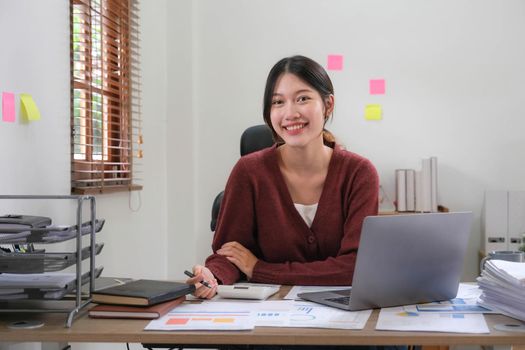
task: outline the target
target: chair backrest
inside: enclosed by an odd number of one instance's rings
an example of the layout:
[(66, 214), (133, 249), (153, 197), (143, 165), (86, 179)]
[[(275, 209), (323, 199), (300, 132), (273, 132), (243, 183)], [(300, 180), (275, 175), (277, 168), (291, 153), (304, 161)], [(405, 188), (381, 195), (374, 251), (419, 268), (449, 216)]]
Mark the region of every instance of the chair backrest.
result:
[[(249, 127), (245, 130), (241, 136), (240, 145), (240, 152), (241, 156), (272, 146), (274, 143), (273, 136), (271, 130), (266, 124)], [(211, 231), (215, 231), (218, 216), (224, 192), (222, 190), (215, 198), (212, 205), (210, 227)]]
[(217, 221), (220, 208), (224, 194), (224, 191), (221, 191), (215, 198), (212, 205), (211, 219), (210, 226), (211, 231), (214, 232), (217, 224)]
[(272, 146), (274, 142), (271, 130), (266, 124), (249, 127), (245, 130), (241, 136), (240, 143), (240, 152), (241, 156)]

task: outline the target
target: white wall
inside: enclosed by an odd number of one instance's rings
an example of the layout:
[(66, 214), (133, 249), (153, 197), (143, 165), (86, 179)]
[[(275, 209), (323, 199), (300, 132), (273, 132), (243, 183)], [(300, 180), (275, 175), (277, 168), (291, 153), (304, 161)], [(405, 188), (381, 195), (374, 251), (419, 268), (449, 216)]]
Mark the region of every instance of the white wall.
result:
[[(17, 106), (17, 123), (0, 123), (0, 194), (70, 194), (70, 87), (69, 48), (69, 0), (22, 0), (16, 1), (0, 0), (0, 31), (2, 35), (2, 52), (0, 56), (0, 91), (12, 91), (18, 96), (23, 92), (31, 93), (41, 113), (42, 120), (28, 124), (18, 122), (20, 114)], [(141, 12), (142, 34), (143, 116), (144, 152), (142, 182), (144, 190), (140, 192), (103, 195), (97, 196), (97, 216), (106, 219), (106, 224), (98, 239), (105, 243), (105, 247), (97, 259), (97, 264), (105, 267), (104, 276), (127, 276), (137, 278), (167, 278), (169, 256), (173, 254), (168, 243), (167, 179), (166, 100), (167, 93), (166, 72), (166, 1), (158, 0), (143, 7)], [(53, 216), (55, 223), (72, 220), (72, 206), (53, 203), (20, 204), (13, 202), (1, 202), (0, 214), (18, 212)], [(107, 345), (108, 350), (116, 345)]]
[[(439, 202), (454, 211), (471, 210), (476, 214), (463, 278), (471, 280), (477, 275), (477, 254), (480, 244), (480, 228), (479, 219), (484, 190), (488, 188), (524, 188), (525, 168), (524, 120), (520, 106), (525, 97), (525, 2), (518, 0), (499, 2), (490, 0), (428, 1), (405, 0), (391, 1), (384, 0), (348, 1), (288, 0), (223, 1), (202, 0), (193, 2), (193, 77), (194, 105), (192, 126), (194, 161), (194, 233), (197, 237), (196, 261), (202, 261), (209, 252), (211, 237), (208, 227), (212, 200), (223, 187), (232, 166), (238, 158), (239, 136), (245, 127), (262, 122), (262, 95), (267, 72), (278, 59), (293, 54), (305, 54), (325, 65), (327, 53), (344, 54), (344, 71), (329, 71), (335, 86), (336, 96), (335, 120), (329, 127), (349, 148), (371, 159), (379, 170), (382, 184), (392, 199), (394, 168), (419, 168), (421, 158), (433, 155), (439, 158)], [(362, 118), (366, 103), (382, 103), (384, 110), (384, 121), (368, 122)], [(388, 82), (385, 96), (369, 96), (368, 79), (382, 77)], [(177, 38), (168, 37), (168, 55), (176, 56), (179, 49)], [(189, 121), (174, 124), (167, 132), (174, 135), (186, 130)], [(176, 71), (169, 71), (170, 84), (179, 78)], [(176, 23), (168, 22), (168, 28), (175, 28)], [(176, 15), (168, 6), (168, 16)], [(170, 197), (176, 197), (171, 188)]]
[[(28, 124), (12, 123), (0, 122), (0, 162), (2, 170), (0, 177), (0, 194), (25, 194), (68, 193), (70, 187), (69, 178), (69, 164), (70, 160), (69, 135), (70, 114), (69, 105), (69, 12), (67, 1), (51, 1), (45, 4), (37, 1), (26, 0), (16, 1), (0, 0), (0, 28), (3, 38), (0, 59), (0, 92), (10, 91), (16, 93), (18, 98), (20, 93), (32, 93), (42, 115), (41, 121)], [(35, 40), (37, 32), (43, 40)], [(56, 18), (51, 24), (48, 18)], [(20, 115), (17, 102), (17, 116)]]
[(181, 273), (186, 269), (190, 269), (195, 260), (196, 230), (196, 224), (200, 218), (196, 217), (195, 207), (197, 198), (195, 194), (198, 188), (194, 175), (196, 171), (196, 158), (195, 140), (198, 129), (198, 119), (193, 116), (195, 108), (193, 74), (195, 67), (193, 59), (193, 13), (191, 1), (168, 1), (166, 11), (167, 20), (166, 39), (170, 44), (167, 54), (167, 68), (164, 76), (167, 81), (166, 103), (167, 113), (167, 143), (168, 219), (167, 226), (169, 250), (174, 253), (168, 255), (169, 277), (180, 279), (186, 277)]

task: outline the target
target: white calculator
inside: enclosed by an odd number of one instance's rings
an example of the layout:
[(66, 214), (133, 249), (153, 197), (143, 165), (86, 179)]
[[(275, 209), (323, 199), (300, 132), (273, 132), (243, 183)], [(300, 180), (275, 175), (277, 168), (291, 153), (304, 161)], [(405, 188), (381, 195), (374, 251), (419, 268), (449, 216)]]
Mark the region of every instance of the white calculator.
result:
[(256, 283), (239, 283), (232, 285), (219, 285), (217, 291), (218, 295), (222, 298), (241, 299), (247, 299), (264, 300), (279, 291), (281, 285), (254, 284)]

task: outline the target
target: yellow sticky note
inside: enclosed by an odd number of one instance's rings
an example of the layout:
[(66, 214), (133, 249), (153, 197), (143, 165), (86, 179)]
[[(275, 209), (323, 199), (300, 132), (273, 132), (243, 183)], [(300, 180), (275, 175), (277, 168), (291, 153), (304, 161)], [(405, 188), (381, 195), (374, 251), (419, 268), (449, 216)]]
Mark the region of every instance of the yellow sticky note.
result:
[(21, 110), (23, 118), (27, 121), (33, 121), (40, 120), (40, 114), (39, 110), (34, 101), (31, 95), (23, 93), (20, 97), (21, 105)]
[(381, 120), (382, 118), (382, 108), (380, 104), (367, 104), (365, 108), (365, 119), (368, 120)]

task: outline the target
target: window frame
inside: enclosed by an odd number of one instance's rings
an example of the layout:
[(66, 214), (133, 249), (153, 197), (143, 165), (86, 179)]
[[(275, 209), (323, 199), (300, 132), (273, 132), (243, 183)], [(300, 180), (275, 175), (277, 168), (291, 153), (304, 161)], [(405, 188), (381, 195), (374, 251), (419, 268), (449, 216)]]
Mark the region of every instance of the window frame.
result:
[(140, 90), (140, 71), (136, 72), (138, 66), (131, 62), (139, 60), (138, 29), (138, 5), (136, 0), (70, 0), (70, 14), (71, 34), (70, 38), (71, 88), (71, 193), (76, 194), (91, 194), (141, 190), (143, 186), (136, 183), (138, 173), (134, 168), (142, 157), (141, 107)]

